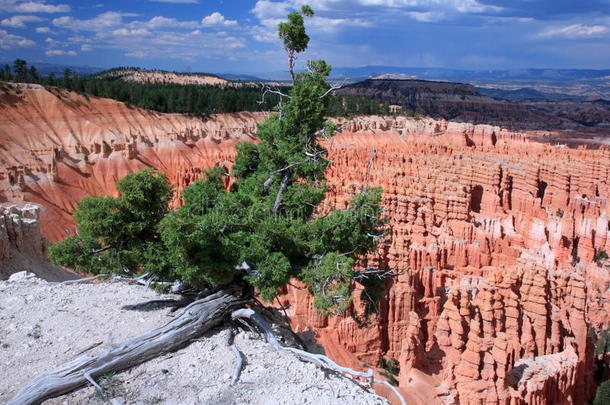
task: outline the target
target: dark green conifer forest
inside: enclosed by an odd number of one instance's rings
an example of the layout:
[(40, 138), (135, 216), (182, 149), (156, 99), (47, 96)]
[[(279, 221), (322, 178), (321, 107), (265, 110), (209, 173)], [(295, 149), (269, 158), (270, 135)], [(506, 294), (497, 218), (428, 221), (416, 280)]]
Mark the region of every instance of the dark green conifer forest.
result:
[[(28, 82), (57, 87), (93, 96), (109, 98), (138, 107), (165, 113), (180, 113), (201, 116), (218, 113), (232, 113), (246, 111), (272, 111), (279, 102), (279, 94), (267, 93), (263, 99), (260, 86), (253, 83), (230, 85), (203, 85), (163, 83), (141, 83), (128, 81), (105, 74), (116, 69), (89, 76), (81, 76), (67, 68), (60, 77), (39, 75), (34, 65), (29, 67), (26, 60), (16, 59), (12, 67), (5, 64), (0, 70), (0, 81)], [(390, 111), (388, 105), (371, 99), (356, 97), (339, 97), (331, 95), (326, 103), (325, 116), (348, 116), (362, 114), (386, 114)], [(278, 91), (286, 93), (289, 87), (279, 87)]]

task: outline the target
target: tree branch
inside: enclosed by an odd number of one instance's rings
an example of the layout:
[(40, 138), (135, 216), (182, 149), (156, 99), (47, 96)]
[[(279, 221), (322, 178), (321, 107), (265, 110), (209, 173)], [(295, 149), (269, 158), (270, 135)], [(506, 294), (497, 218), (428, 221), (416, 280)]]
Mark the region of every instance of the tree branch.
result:
[(287, 188), (290, 177), (290, 173), (288, 169), (284, 174), (278, 190), (274, 204), (272, 208), (272, 214), (277, 215), (282, 202), (283, 194)]
[(96, 355), (83, 355), (31, 380), (15, 397), (8, 402), (9, 405), (28, 405), (39, 404), (43, 401), (72, 391), (85, 385), (89, 382), (93, 384), (94, 378), (106, 374), (121, 371), (132, 367), (163, 354), (170, 352), (180, 347), (189, 341), (201, 335), (212, 327), (219, 324), (230, 311), (246, 302), (241, 298), (235, 295), (233, 290), (224, 290), (192, 303), (188, 306), (175, 318), (163, 326), (139, 336), (126, 340), (121, 343), (108, 347)]
[(320, 98), (323, 98), (327, 96), (334, 91), (339, 89), (345, 85), (346, 83), (345, 79), (344, 81), (338, 84), (331, 85), (331, 86), (325, 93), (320, 96)]

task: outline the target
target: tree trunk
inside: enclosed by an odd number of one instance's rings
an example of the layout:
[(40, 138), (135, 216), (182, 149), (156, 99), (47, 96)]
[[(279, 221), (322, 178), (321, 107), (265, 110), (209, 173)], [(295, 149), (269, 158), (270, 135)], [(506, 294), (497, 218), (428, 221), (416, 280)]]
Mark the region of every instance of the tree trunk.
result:
[(237, 307), (246, 303), (234, 290), (223, 290), (192, 303), (188, 306), (175, 318), (161, 327), (108, 348), (95, 356), (87, 355), (81, 356), (31, 380), (7, 405), (38, 404), (45, 400), (68, 393), (86, 384), (105, 374), (117, 372), (133, 367), (156, 357), (175, 350), (192, 339), (201, 335), (212, 327), (218, 324)]

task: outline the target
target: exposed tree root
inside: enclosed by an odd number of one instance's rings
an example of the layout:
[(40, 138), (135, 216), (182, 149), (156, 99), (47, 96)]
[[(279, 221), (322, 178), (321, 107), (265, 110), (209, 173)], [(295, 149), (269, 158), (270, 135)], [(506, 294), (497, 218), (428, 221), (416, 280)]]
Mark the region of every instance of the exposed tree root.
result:
[(341, 366), (337, 364), (325, 355), (311, 353), (298, 349), (281, 345), (276, 338), (271, 328), (265, 319), (259, 314), (252, 309), (247, 308), (243, 308), (234, 311), (231, 315), (233, 319), (240, 319), (245, 318), (253, 322), (264, 332), (267, 342), (277, 350), (284, 350), (292, 352), (302, 359), (313, 363), (323, 368), (330, 369), (339, 372), (349, 374), (355, 377), (359, 377), (367, 379), (371, 385), (377, 383), (385, 385), (389, 387), (397, 397), (402, 405), (406, 405), (406, 402), (402, 395), (395, 387), (384, 380), (374, 378), (374, 373), (372, 369), (365, 373)]
[(239, 380), (243, 367), (244, 356), (243, 355), (237, 346), (234, 341), (235, 337), (235, 332), (236, 332), (235, 328), (231, 328), (230, 332), (228, 336), (228, 344), (233, 353), (235, 358), (235, 363), (231, 383), (232, 386), (236, 384)]
[(31, 380), (13, 399), (9, 401), (7, 405), (19, 405), (38, 404), (47, 399), (68, 393), (89, 383), (95, 386), (95, 378), (110, 373), (118, 372), (132, 367), (164, 354), (175, 350), (218, 324), (235, 308), (246, 303), (234, 290), (222, 290), (192, 303), (185, 308), (178, 316), (163, 326), (154, 330), (109, 347), (96, 355), (83, 355)]

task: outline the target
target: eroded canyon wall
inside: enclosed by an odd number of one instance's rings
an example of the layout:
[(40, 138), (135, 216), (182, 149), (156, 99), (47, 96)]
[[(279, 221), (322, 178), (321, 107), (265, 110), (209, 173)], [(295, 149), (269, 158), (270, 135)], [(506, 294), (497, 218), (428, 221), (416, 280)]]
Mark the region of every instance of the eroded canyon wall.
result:
[[(610, 251), (610, 150), (568, 149), (531, 142), (528, 134), (506, 131), (497, 127), (405, 118), (362, 117), (338, 122), (342, 132), (326, 142), (332, 162), (328, 170), (329, 194), (324, 206), (344, 208), (350, 197), (365, 185), (382, 185), (390, 232), (368, 263), (399, 273), (389, 283), (376, 313), (367, 320), (361, 319), (363, 304), (358, 287), (353, 310), (359, 317), (320, 317), (313, 308), (309, 295), (296, 284), (285, 291), (280, 300), (290, 313), (294, 330), (305, 332), (312, 328), (329, 355), (344, 364), (376, 366), (381, 356), (400, 360), (400, 386), (412, 403), (511, 404), (581, 404), (592, 394), (592, 343), (587, 328), (607, 326), (610, 303), (608, 263), (594, 263), (596, 252)], [(0, 95), (0, 199), (38, 202), (43, 205), (42, 221), (44, 232), (56, 239), (73, 232), (72, 208), (85, 195), (115, 194), (114, 182), (130, 172), (151, 166), (164, 172), (179, 189), (213, 165), (231, 165), (236, 142), (254, 140), (256, 125), (264, 116), (245, 113), (197, 119), (130, 108), (117, 102), (31, 86), (19, 89), (7, 88)]]
[(30, 201), (43, 205), (42, 228), (53, 241), (75, 232), (71, 215), (77, 201), (88, 195), (116, 195), (115, 182), (127, 174), (149, 167), (165, 172), (170, 181), (180, 189), (201, 175), (204, 170), (215, 165), (230, 165), (233, 159), (236, 142), (255, 139), (256, 123), (264, 118), (264, 114), (252, 113), (226, 114), (202, 118), (191, 118), (177, 114), (163, 114), (131, 107), (113, 100), (87, 96), (52, 88), (46, 89), (39, 85), (5, 84), (0, 89), (0, 201)]
[(50, 264), (47, 255), (48, 241), (41, 231), (39, 220), (41, 207), (33, 204), (26, 204), (20, 207), (13, 205), (0, 205), (0, 280), (7, 279), (13, 273), (26, 270), (34, 273), (39, 277), (51, 281), (61, 281), (76, 278), (75, 274), (56, 268)]

